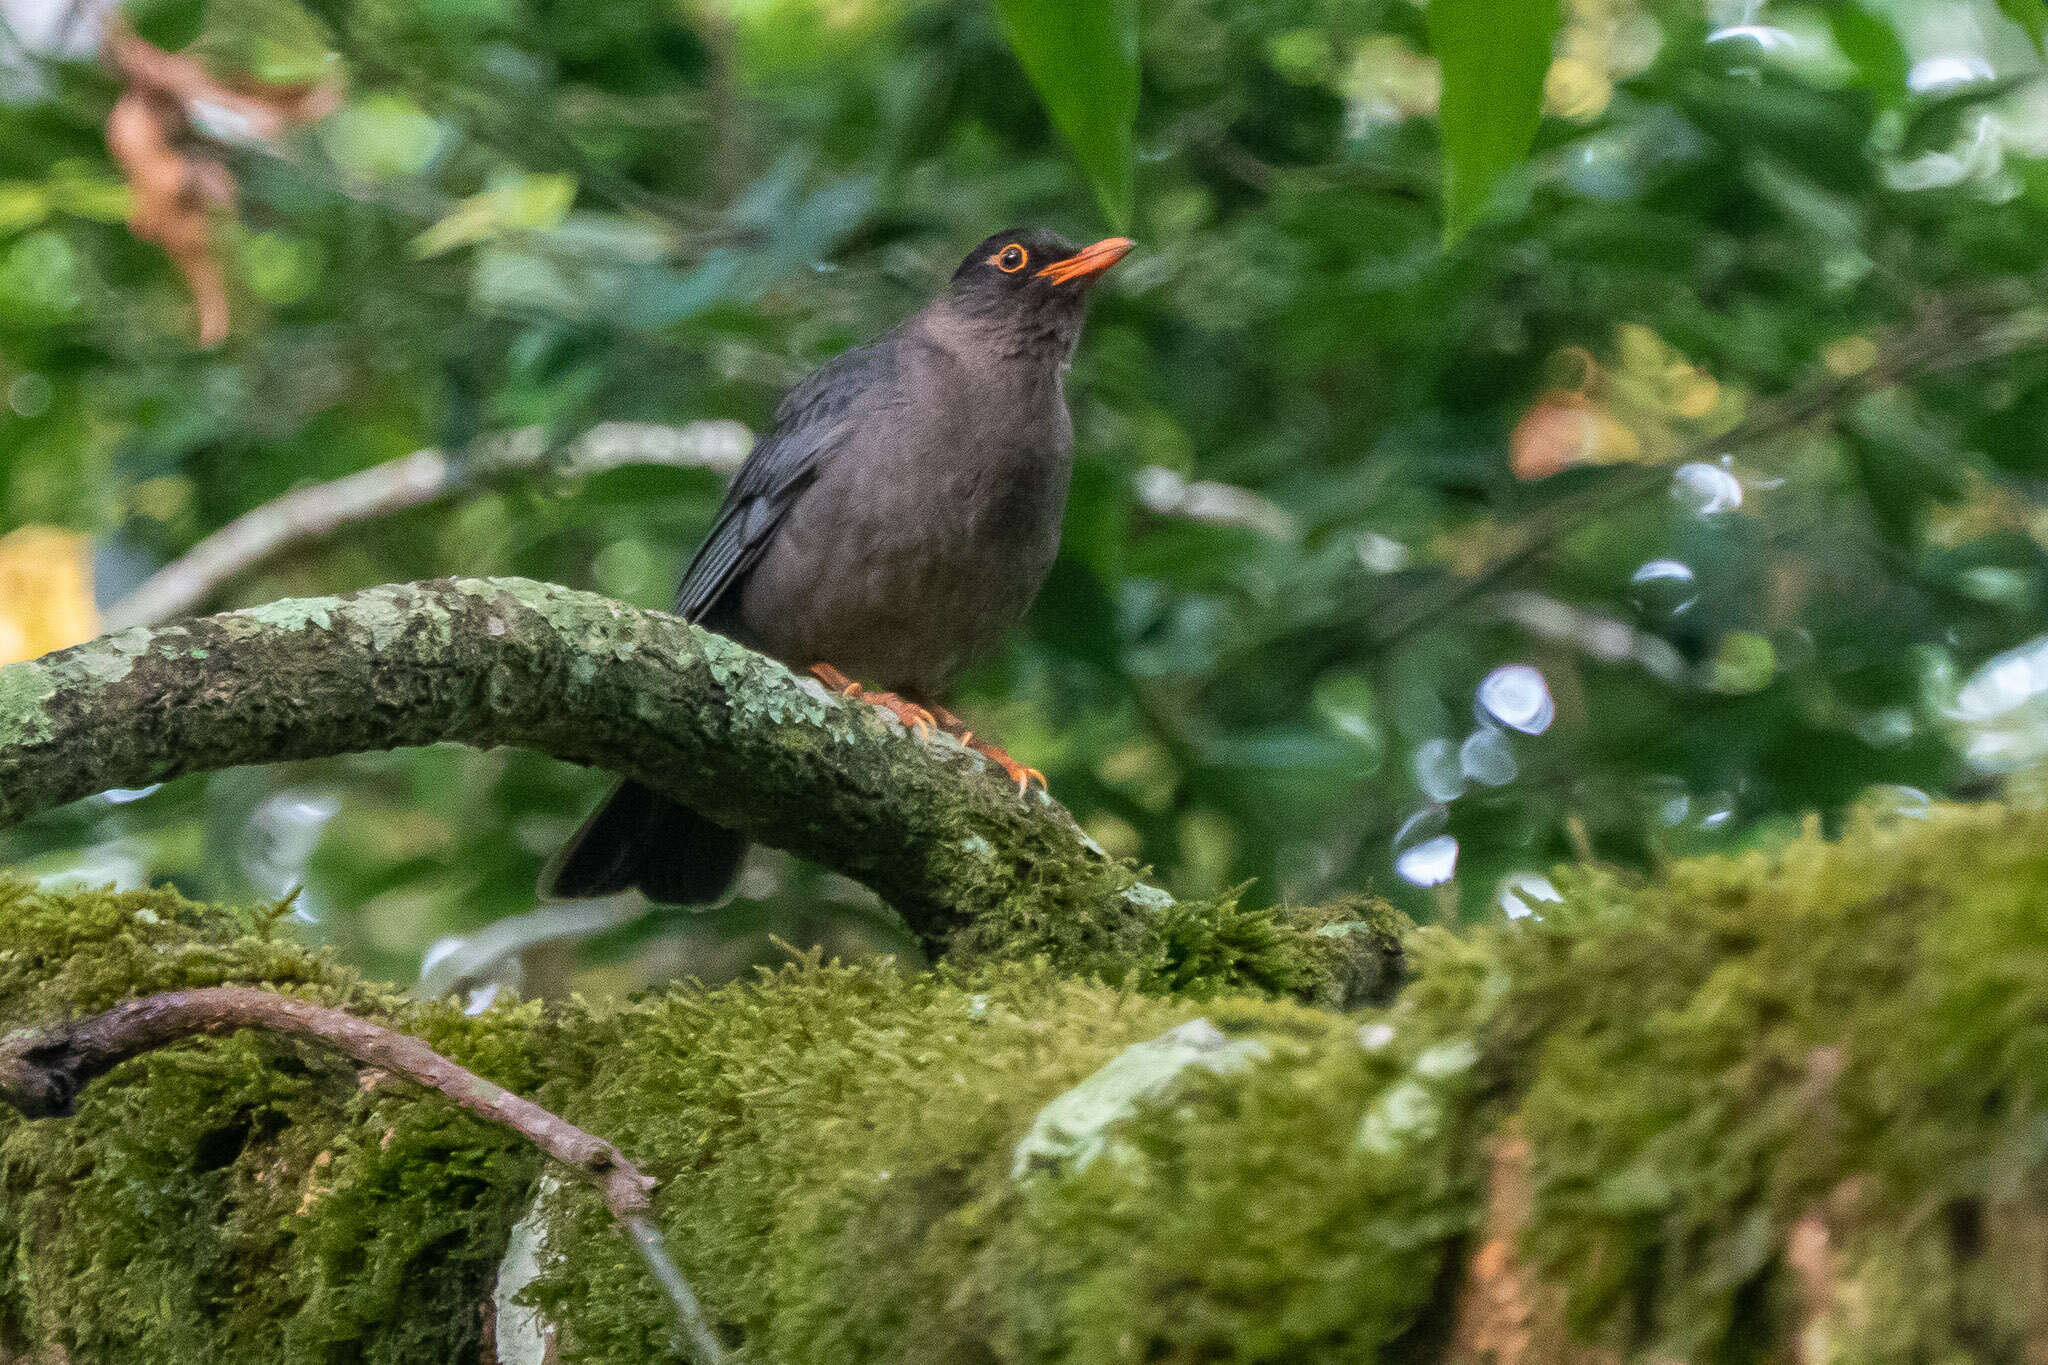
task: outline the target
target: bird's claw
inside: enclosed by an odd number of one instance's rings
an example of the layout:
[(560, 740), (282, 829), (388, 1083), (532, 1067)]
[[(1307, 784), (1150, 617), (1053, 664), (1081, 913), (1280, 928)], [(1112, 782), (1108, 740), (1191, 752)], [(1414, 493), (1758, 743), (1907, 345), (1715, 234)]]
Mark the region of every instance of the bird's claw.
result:
[(955, 738), (965, 747), (979, 754), (999, 766), (1017, 787), (1019, 798), (1026, 798), (1034, 781), (1041, 791), (1050, 791), (1043, 773), (1019, 763), (998, 745), (985, 741), (978, 741), (962, 719), (944, 707), (933, 705), (932, 710), (942, 730)]
[(859, 694), (862, 699), (889, 712), (921, 739), (928, 737), (936, 723), (934, 716), (927, 708), (891, 692), (865, 692)]
[(890, 713), (921, 739), (928, 737), (937, 722), (930, 710), (893, 692), (871, 692), (830, 664), (819, 662), (810, 666), (808, 671), (828, 688), (849, 699), (862, 700)]
[(893, 692), (868, 692), (860, 684), (829, 664), (817, 663), (809, 668), (810, 673), (829, 688), (850, 699), (864, 700), (890, 713), (921, 739), (928, 738), (934, 727), (956, 738), (966, 747), (996, 764), (1016, 786), (1020, 799), (1027, 797), (1034, 782), (1041, 791), (1050, 791), (1043, 772), (1019, 763), (998, 745), (977, 739), (957, 714), (935, 704), (929, 707), (910, 701)]
[(1035, 783), (1041, 791), (1050, 791), (1042, 772), (1018, 762), (999, 746), (991, 743), (975, 741), (970, 732), (962, 737), (962, 743), (991, 761), (1003, 770), (1010, 780), (1016, 784), (1017, 795), (1021, 799), (1027, 798), (1031, 787)]

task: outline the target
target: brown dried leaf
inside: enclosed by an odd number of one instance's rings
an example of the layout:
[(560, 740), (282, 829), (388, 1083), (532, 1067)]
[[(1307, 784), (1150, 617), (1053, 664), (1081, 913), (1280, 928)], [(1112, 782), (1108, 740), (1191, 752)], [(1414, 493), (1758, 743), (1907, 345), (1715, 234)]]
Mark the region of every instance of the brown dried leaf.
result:
[(234, 212), (238, 193), (231, 172), (208, 152), (194, 130), (192, 109), (203, 102), (217, 124), (223, 111), (239, 120), (243, 138), (270, 141), (290, 126), (316, 119), (338, 106), (341, 88), (335, 82), (285, 86), (221, 80), (193, 59), (164, 51), (117, 22), (110, 30), (105, 47), (107, 59), (129, 84), (110, 112), (107, 129), (108, 148), (126, 176), (132, 192), (130, 227), (137, 237), (160, 244), (184, 276), (194, 302), (200, 345), (210, 347), (226, 340), (230, 316), (225, 274), (217, 255), (212, 215)]

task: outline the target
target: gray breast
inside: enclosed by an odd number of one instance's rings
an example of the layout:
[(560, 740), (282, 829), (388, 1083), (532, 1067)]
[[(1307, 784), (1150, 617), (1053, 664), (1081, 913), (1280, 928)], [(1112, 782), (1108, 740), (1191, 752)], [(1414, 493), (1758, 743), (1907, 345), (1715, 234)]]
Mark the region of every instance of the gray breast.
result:
[(885, 392), (869, 394), (741, 588), (740, 614), (745, 636), (795, 668), (822, 661), (887, 688), (935, 699), (958, 670), (1015, 625), (1035, 598), (1056, 553), (1071, 467), (1071, 431), (1056, 360), (1042, 366), (999, 363), (950, 337), (910, 332), (903, 339), (905, 354)]

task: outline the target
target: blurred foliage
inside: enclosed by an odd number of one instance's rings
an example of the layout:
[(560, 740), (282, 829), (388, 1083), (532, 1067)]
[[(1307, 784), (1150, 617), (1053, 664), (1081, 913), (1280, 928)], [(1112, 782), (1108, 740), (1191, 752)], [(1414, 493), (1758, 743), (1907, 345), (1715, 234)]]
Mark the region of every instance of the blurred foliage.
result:
[(1445, 225), (1447, 238), (1453, 240), (1474, 222), (1501, 178), (1520, 165), (1536, 136), (1559, 17), (1559, 0), (1436, 0), (1426, 9), (1430, 42), (1442, 69), (1442, 94), (1439, 119), (1445, 168)]
[[(1022, 638), (964, 684), (957, 707), (1039, 768), (1106, 846), (1151, 862), (1174, 890), (1312, 899), (1377, 888), (1423, 916), (1525, 913), (1553, 894), (1545, 869), (1575, 854), (1635, 865), (1768, 839), (1869, 793), (1907, 810), (2048, 752), (2048, 350), (2035, 300), (2048, 244), (2048, 88), (2034, 36), (1992, 0), (1565, 0), (1531, 160), (1452, 212), (1470, 230), (1446, 247), (1439, 73), (1425, 11), (1408, 0), (1157, 0), (1139, 9), (1133, 254), (1103, 289), (1072, 375), (1078, 459), (1062, 558)], [(340, 111), (267, 144), (201, 128), (240, 192), (216, 239), (233, 298), (231, 340), (199, 351), (181, 276), (119, 223), (124, 193), (101, 134), (117, 85), (89, 62), (11, 58), (0, 73), (0, 532), (32, 525), (90, 537), (102, 605), (225, 522), (295, 487), (527, 425), (566, 441), (600, 420), (767, 419), (787, 383), (916, 307), (981, 235), (1020, 222), (1098, 236), (1120, 192), (1074, 110), (1119, 98), (1095, 67), (1048, 58), (992, 8), (911, 0), (308, 0), (210, 0), (186, 49), (227, 78), (347, 81)], [(532, 876), (603, 786), (603, 777), (522, 754), (436, 749), (198, 778), (82, 803), (0, 839), (0, 861), (97, 880), (169, 879), (202, 898), (299, 894), (306, 929), (379, 975), (410, 977), (428, 945), (533, 909)], [(709, 472), (633, 466), (566, 481), (540, 475), (344, 531), (239, 579), (222, 604), (437, 574), (522, 573), (662, 606), (720, 495)], [(527, 950), (527, 987), (616, 989), (681, 971), (723, 977), (791, 942), (903, 947), (858, 887), (760, 854), (733, 905), (706, 914), (625, 916), (579, 947)], [(1155, 512), (1141, 491), (1158, 478), (1235, 485), (1281, 513), (1235, 525)], [(0, 621), (38, 615), (11, 576)]]

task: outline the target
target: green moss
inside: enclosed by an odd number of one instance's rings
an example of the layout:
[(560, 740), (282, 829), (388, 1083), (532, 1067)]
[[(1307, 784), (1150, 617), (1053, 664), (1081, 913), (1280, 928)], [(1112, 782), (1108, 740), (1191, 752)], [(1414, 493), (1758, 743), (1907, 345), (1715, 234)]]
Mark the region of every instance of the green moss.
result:
[[(156, 991), (226, 984), (259, 983), (317, 986), (339, 991), (350, 979), (337, 968), (272, 932), (278, 908), (242, 911), (195, 904), (166, 889), (115, 894), (96, 890), (45, 892), (0, 873), (0, 1033), (103, 1009), (136, 995)], [(376, 994), (352, 984), (351, 998), (369, 1002)]]
[(29, 661), (0, 666), (0, 742), (9, 745), (27, 745), (45, 741), (55, 732), (42, 706), (57, 693), (57, 684), (39, 662)]
[[(768, 724), (807, 727), (823, 726), (832, 709), (844, 705), (828, 695), (822, 685), (803, 679), (765, 660), (762, 656), (708, 632), (695, 638), (711, 675), (741, 717), (754, 716)], [(886, 724), (880, 712), (871, 706), (849, 711), (849, 719), (855, 716), (870, 717), (876, 725)]]
[(2043, 1134), (2048, 1132), (2048, 815), (1995, 807), (1946, 808), (1917, 819), (1863, 818), (1833, 843), (1811, 833), (1778, 850), (1684, 863), (1650, 886), (1588, 871), (1561, 880), (1565, 903), (1499, 943), (1513, 986), (1498, 1015), (1528, 1087), (1520, 1119), (1534, 1149), (1535, 1201), (1528, 1246), (1566, 1288), (1575, 1322), (1614, 1343), (1680, 1359), (1731, 1359), (1792, 1333), (1802, 1297), (1787, 1247), (1801, 1219), (1837, 1260), (1836, 1311), (1826, 1329), (1830, 1359), (1848, 1360), (2030, 1359), (2048, 1325), (2048, 1285), (2040, 1268), (2048, 1233)]
[[(379, 1013), (612, 1140), (662, 1180), (658, 1218), (716, 1321), (757, 1362), (1347, 1362), (1428, 1353), (1427, 1327), (1448, 1320), (1459, 1248), (1476, 1229), (1489, 1140), (1506, 1126), (1528, 1139), (1526, 1252), (1584, 1334), (1627, 1355), (1708, 1362), (1805, 1351), (1844, 1361), (2030, 1360), (2048, 1320), (2048, 813), (1986, 806), (1854, 824), (1841, 839), (1679, 864), (1653, 884), (1592, 868), (1565, 872), (1544, 917), (1461, 934), (1405, 926), (1372, 901), (1260, 918), (1226, 902), (1152, 908), (1155, 933), (1112, 983), (1113, 939), (1032, 919), (1022, 947), (1064, 945), (1094, 980), (990, 951), (932, 974), (802, 964), (750, 984), (614, 1005), (503, 1009), (477, 1019), (402, 1003), (269, 932), (262, 916), (190, 905), (171, 895), (50, 894), (0, 883), (0, 1030), (32, 1026), (153, 988), (258, 980)], [(498, 1255), (534, 1188), (534, 1157), (446, 1106), (292, 1044), (246, 1036), (155, 1053), (94, 1084), (72, 1120), (0, 1124), (0, 1352), (61, 1346), (72, 1360), (443, 1360), (473, 1352)], [(588, 1190), (568, 1185), (545, 1200), (547, 1268), (526, 1292), (560, 1328), (567, 1360), (663, 1359), (673, 1322), (646, 1275)], [(1407, 981), (1390, 1005), (1347, 1016), (1284, 1001), (1340, 974), (1300, 944), (1373, 949), (1358, 995)]]
[[(808, 964), (719, 992), (681, 989), (630, 1005), (497, 1009), (478, 1019), (406, 1004), (269, 932), (274, 917), (192, 905), (169, 894), (43, 893), (9, 882), (0, 893), (0, 1027), (40, 1025), (152, 989), (259, 981), (393, 1018), (428, 1042), (613, 1140), (664, 1182), (658, 1212), (673, 1249), (716, 1316), (757, 1361), (1341, 1360), (1401, 1331), (1426, 1301), (1452, 1237), (1471, 1222), (1470, 1069), (1431, 1069), (1420, 1060), (1468, 1025), (1463, 1018), (1424, 1019), (1405, 1003), (1366, 1018), (1390, 1033), (1363, 1043), (1358, 1019), (1240, 995), (1183, 1003), (1011, 963), (925, 975)], [(457, 1360), (472, 1357), (499, 1255), (533, 1191), (537, 1162), (524, 1148), (409, 1087), (368, 1077), (312, 1048), (246, 1034), (140, 1058), (87, 1088), (75, 1118), (0, 1124), (0, 1349), (61, 1346), (73, 1361)], [(529, 1291), (562, 1328), (569, 1359), (618, 1362), (666, 1358), (673, 1319), (591, 1193), (571, 1185), (548, 1201), (549, 1273)], [(1105, 1065), (1199, 1015), (1232, 1065), (1141, 1067), (1143, 1085), (1109, 1076), (1060, 1105)], [(1437, 1126), (1366, 1145), (1357, 1136), (1389, 1093), (1425, 1086)], [(1089, 1160), (1016, 1161), (1019, 1141), (1086, 1109)]]
[(1202, 999), (1221, 994), (1255, 992), (1346, 1010), (1388, 1001), (1404, 978), (1404, 943), (1413, 923), (1381, 899), (1360, 896), (1317, 907), (1252, 908), (1241, 905), (1235, 893), (1210, 902), (1136, 899), (1125, 892), (1143, 887), (1129, 864), (1066, 866), (1071, 891), (1060, 892), (1058, 883), (968, 925), (951, 940), (946, 957), (957, 964), (1043, 960), (1065, 972), (1150, 993)]
[(150, 632), (138, 627), (91, 642), (91, 646), (71, 652), (61, 667), (68, 668), (75, 676), (96, 683), (117, 683), (126, 678), (133, 670), (138, 659), (149, 651), (151, 644)]
[[(1406, 1328), (1427, 1299), (1451, 1239), (1470, 1224), (1473, 1196), (1459, 1125), (1470, 1111), (1471, 1070), (1422, 1078), (1444, 1119), (1438, 1131), (1372, 1149), (1356, 1139), (1363, 1121), (1389, 1090), (1416, 1081), (1415, 1060), (1443, 1040), (1440, 1023), (1395, 1007), (1389, 1040), (1365, 1047), (1356, 1019), (1246, 998), (1210, 1000), (1200, 1011), (1221, 1035), (1209, 1049), (1150, 1042), (1196, 1015), (1193, 1008), (1014, 966), (931, 977), (808, 965), (747, 987), (667, 997), (610, 1015), (591, 1057), (595, 1083), (575, 1100), (577, 1119), (617, 1137), (665, 1180), (661, 1219), (714, 1315), (762, 1361), (1329, 1361), (1362, 1359)], [(551, 1317), (573, 1326), (572, 1360), (639, 1360), (662, 1348), (665, 1321), (599, 1213), (587, 1207), (555, 1228), (556, 1269), (535, 1290)], [(1016, 1150), (1049, 1108), (1067, 1121), (1086, 1110), (1088, 1161), (1047, 1155), (1058, 1142)]]
[(288, 630), (301, 630), (311, 627), (331, 629), (334, 612), (345, 606), (343, 599), (333, 596), (311, 596), (284, 600), (242, 609), (233, 615), (276, 628)]
[[(80, 1362), (270, 1361), (331, 1359), (438, 1363), (475, 1350), (495, 1259), (537, 1165), (529, 1151), (405, 1087), (361, 1086), (354, 1068), (315, 1048), (244, 1034), (149, 1054), (86, 1088), (75, 1117), (31, 1124), (0, 1116), (0, 1357), (31, 1342)], [(401, 1002), (269, 931), (277, 915), (194, 905), (167, 891), (45, 893), (0, 877), (0, 1032), (49, 1024), (154, 991), (226, 984), (272, 985), (366, 1013), (401, 1010)], [(534, 1040), (531, 1015), (509, 1016), (497, 1030), (435, 1010), (400, 1014), (439, 1045), (515, 1084), (534, 1084), (536, 1073), (512, 1064)]]

